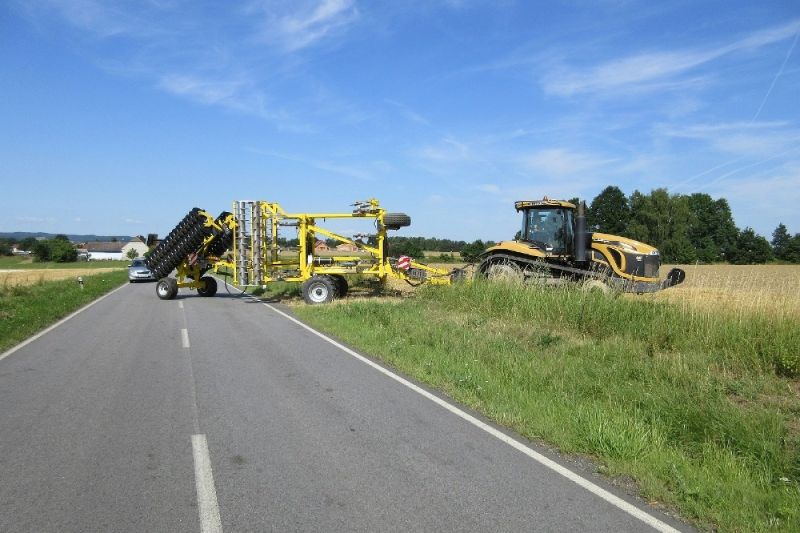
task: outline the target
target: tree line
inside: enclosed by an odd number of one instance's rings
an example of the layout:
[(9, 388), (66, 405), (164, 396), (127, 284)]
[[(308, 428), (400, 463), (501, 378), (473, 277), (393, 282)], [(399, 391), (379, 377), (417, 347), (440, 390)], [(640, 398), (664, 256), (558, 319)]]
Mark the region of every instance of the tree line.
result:
[[(706, 193), (682, 194), (671, 194), (664, 188), (654, 189), (648, 195), (637, 190), (627, 197), (617, 186), (608, 186), (587, 205), (587, 222), (589, 230), (627, 237), (652, 245), (659, 249), (663, 262), (683, 264), (698, 262), (705, 263), (726, 262), (734, 264), (757, 264), (775, 260), (790, 263), (800, 263), (800, 233), (791, 234), (781, 222), (773, 232), (771, 242), (748, 227), (739, 229), (734, 222), (729, 204), (725, 198), (715, 199)], [(403, 254), (421, 258), (421, 251), (459, 252), (463, 259), (473, 261), (491, 242), (474, 241), (470, 243), (445, 239), (429, 239), (421, 237), (389, 237), (391, 255)], [(577, 204), (578, 198), (572, 198), (571, 202)]]
[(733, 221), (731, 210), (726, 198), (714, 199), (706, 193), (682, 194), (671, 194), (664, 188), (655, 189), (648, 194), (635, 191), (628, 197), (617, 186), (608, 186), (588, 205), (587, 222), (592, 230), (624, 236), (650, 244), (659, 249), (665, 262), (676, 263), (701, 263), (727, 262), (735, 264), (752, 264), (765, 263), (774, 259), (792, 263), (800, 263), (800, 233), (791, 236), (784, 224), (780, 223), (773, 233), (771, 242), (748, 227), (739, 229)]
[(20, 249), (30, 251), (36, 260), (41, 262), (45, 261), (60, 262), (76, 262), (78, 253), (76, 249), (67, 236), (62, 234), (59, 234), (50, 239), (41, 240), (31, 237), (18, 241), (12, 238), (0, 239), (0, 255), (12, 255), (12, 247), (18, 244)]
[[(682, 194), (671, 194), (664, 188), (655, 189), (648, 194), (636, 190), (628, 197), (617, 186), (608, 186), (587, 205), (587, 222), (590, 230), (628, 237), (654, 246), (661, 251), (663, 262), (684, 264), (698, 262), (706, 263), (725, 262), (736, 264), (756, 264), (776, 260), (789, 263), (800, 263), (800, 233), (791, 234), (784, 224), (780, 223), (773, 232), (771, 240), (759, 235), (751, 227), (738, 228), (734, 222), (729, 204), (725, 198), (714, 199), (706, 193)], [(423, 258), (423, 251), (440, 252), (439, 261), (452, 260), (455, 252), (464, 260), (472, 261), (494, 242), (454, 240), (439, 238), (392, 236), (388, 238), (391, 256), (407, 255), (417, 258)], [(18, 243), (21, 248), (33, 252), (37, 260), (62, 262), (75, 261), (77, 254), (66, 235), (58, 235), (52, 239), (41, 241), (31, 237), (18, 242), (13, 239), (0, 239), (0, 255), (11, 255), (11, 246)], [(283, 246), (299, 245), (297, 239), (278, 239)]]

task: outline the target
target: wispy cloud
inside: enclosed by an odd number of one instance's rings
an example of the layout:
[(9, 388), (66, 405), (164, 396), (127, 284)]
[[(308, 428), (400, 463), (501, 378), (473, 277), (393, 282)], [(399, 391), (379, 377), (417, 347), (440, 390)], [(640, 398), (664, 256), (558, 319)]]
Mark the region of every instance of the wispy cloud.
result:
[(312, 2), (303, 2), (299, 3), (291, 2), (292, 12), (277, 14), (279, 7), (275, 2), (258, 2), (252, 7), (263, 12), (265, 16), (262, 26), (261, 37), (265, 42), (280, 44), (286, 51), (297, 51), (314, 45), (326, 38), (336, 35), (357, 20), (359, 16), (358, 10), (353, 0), (324, 0)]
[(522, 158), (523, 165), (528, 169), (550, 177), (567, 177), (583, 175), (614, 163), (616, 159), (586, 153), (582, 153), (560, 148), (551, 148), (537, 151)]
[[(707, 188), (707, 192), (714, 196), (724, 197), (738, 207), (735, 212), (736, 223), (742, 226), (755, 226), (763, 223), (766, 213), (770, 213), (770, 218), (775, 220), (775, 227), (780, 221), (787, 222), (796, 220), (797, 206), (800, 201), (800, 164), (791, 163), (782, 167), (728, 181), (724, 184), (715, 184)], [(800, 232), (800, 226), (788, 228), (793, 232)], [(774, 227), (761, 229), (765, 235)]]
[(751, 51), (773, 43), (793, 37), (800, 29), (800, 20), (796, 19), (788, 23), (753, 33), (740, 39), (723, 45), (677, 51), (654, 51), (611, 60), (587, 69), (567, 66), (556, 66), (542, 78), (542, 86), (546, 92), (560, 96), (571, 96), (586, 93), (598, 93), (621, 90), (645, 90), (649, 88), (673, 88), (706, 82), (702, 76), (694, 76), (690, 78), (679, 78), (696, 68), (727, 55), (744, 51)]
[(764, 157), (774, 156), (794, 147), (800, 147), (800, 131), (783, 121), (763, 121), (761, 122), (727, 122), (704, 124), (692, 124), (681, 126), (658, 126), (654, 129), (657, 135), (703, 141), (720, 151), (741, 156)]
[(406, 105), (391, 99), (384, 99), (385, 102), (396, 108), (400, 110), (401, 114), (407, 119), (413, 122), (424, 125), (429, 126), (431, 125), (430, 121), (421, 114), (415, 111)]
[(417, 151), (416, 155), (423, 159), (436, 162), (460, 162), (467, 161), (474, 158), (472, 151), (465, 143), (459, 141), (452, 137), (445, 137), (437, 144), (424, 146)]
[[(204, 105), (219, 107), (269, 120), (283, 131), (311, 132), (310, 116), (341, 112), (341, 120), (347, 122), (356, 114), (345, 106), (314, 105), (325, 88), (318, 82), (300, 73), (302, 63), (293, 53), (320, 44), (333, 37), (343, 35), (347, 27), (357, 20), (358, 12), (354, 0), (317, 0), (297, 1), (263, 0), (250, 2), (246, 8), (228, 9), (224, 23), (238, 28), (236, 32), (218, 32), (221, 22), (202, 9), (186, 10), (181, 3), (170, 0), (151, 0), (132, 3), (95, 0), (14, 0), (19, 12), (46, 31), (53, 25), (64, 26), (85, 37), (99, 41), (116, 40), (115, 46), (97, 47), (95, 59), (97, 65), (113, 74), (148, 80), (155, 88), (171, 95)], [(273, 88), (288, 80), (304, 79), (291, 100), (278, 106), (270, 96)], [(329, 94), (328, 101), (337, 99)]]
[(265, 156), (277, 158), (302, 164), (316, 169), (349, 177), (355, 178), (362, 181), (374, 181), (381, 176), (392, 171), (391, 167), (388, 163), (381, 161), (373, 161), (362, 165), (344, 164), (328, 160), (317, 159), (309, 158), (293, 154), (279, 152), (270, 150), (266, 150), (250, 147), (243, 148), (249, 152)]

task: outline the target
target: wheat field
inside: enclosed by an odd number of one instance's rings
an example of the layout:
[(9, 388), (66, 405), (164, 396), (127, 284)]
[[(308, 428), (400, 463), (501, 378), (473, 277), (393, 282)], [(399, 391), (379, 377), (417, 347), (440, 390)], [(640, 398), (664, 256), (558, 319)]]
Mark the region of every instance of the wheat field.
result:
[[(670, 302), (692, 308), (736, 314), (763, 313), (778, 316), (800, 318), (800, 265), (679, 265), (686, 273), (686, 279), (683, 284), (655, 294), (636, 297)], [(667, 272), (673, 265), (666, 265), (661, 268), (663, 274)]]
[(46, 281), (69, 279), (71, 278), (76, 280), (80, 276), (86, 276), (106, 272), (117, 271), (121, 268), (78, 268), (46, 269), (10, 269), (0, 270), (0, 287), (4, 287), (26, 285), (31, 285)]

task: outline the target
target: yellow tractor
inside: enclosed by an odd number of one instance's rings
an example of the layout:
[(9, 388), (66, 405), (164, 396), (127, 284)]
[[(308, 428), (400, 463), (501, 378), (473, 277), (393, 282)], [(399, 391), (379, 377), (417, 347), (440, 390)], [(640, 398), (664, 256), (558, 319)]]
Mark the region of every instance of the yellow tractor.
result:
[(490, 279), (532, 280), (547, 283), (578, 282), (588, 289), (595, 289), (605, 292), (614, 291), (638, 293), (655, 292), (682, 283), (685, 278), (685, 271), (675, 268), (671, 269), (664, 280), (659, 280), (660, 255), (658, 250), (652, 246), (625, 237), (586, 231), (585, 202), (574, 203), (546, 198), (540, 200), (515, 202), (515, 209), (523, 214), (521, 231), (517, 240), (504, 241), (488, 249), (482, 254), (477, 274)]

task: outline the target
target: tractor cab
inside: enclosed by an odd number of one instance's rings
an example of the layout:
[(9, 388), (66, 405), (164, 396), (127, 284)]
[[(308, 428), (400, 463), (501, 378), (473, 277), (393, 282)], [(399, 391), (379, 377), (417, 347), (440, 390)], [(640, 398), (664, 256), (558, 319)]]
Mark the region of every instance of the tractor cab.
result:
[(576, 207), (573, 203), (546, 198), (542, 200), (532, 201), (515, 201), (515, 209), (523, 212), (522, 226), (519, 240), (534, 246), (549, 255), (571, 255), (574, 247), (575, 225), (574, 214)]

